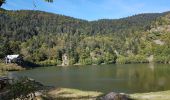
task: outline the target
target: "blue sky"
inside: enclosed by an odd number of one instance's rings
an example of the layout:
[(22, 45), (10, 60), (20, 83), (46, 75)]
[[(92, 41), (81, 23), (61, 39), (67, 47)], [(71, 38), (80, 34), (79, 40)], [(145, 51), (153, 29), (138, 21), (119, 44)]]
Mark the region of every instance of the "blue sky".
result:
[[(105, 19), (105, 18), (114, 19), (125, 17), (141, 13), (145, 13), (160, 12), (170, 11), (170, 0), (54, 0), (54, 2), (53, 3), (49, 3), (45, 2), (42, 0), (7, 0), (7, 2), (5, 5), (1, 6), (6, 9), (13, 10), (19, 10), (23, 9), (32, 10), (38, 10), (60, 14), (69, 16), (82, 19), (90, 20)], [(34, 5), (35, 3), (36, 7)]]

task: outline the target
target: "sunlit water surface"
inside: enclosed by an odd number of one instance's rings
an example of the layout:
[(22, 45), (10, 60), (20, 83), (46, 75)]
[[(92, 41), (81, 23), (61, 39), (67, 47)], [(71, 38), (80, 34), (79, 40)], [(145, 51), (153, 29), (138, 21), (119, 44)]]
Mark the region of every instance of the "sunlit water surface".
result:
[(43, 67), (17, 72), (13, 72), (9, 73), (9, 76), (16, 77), (26, 76), (34, 79), (44, 84), (44, 85), (60, 87), (71, 88), (94, 91), (107, 92), (113, 91), (118, 92), (132, 93), (141, 92), (161, 91), (166, 90), (170, 90), (170, 65), (156, 64), (129, 64), (125, 65), (115, 65), (85, 66), (80, 66), (60, 67)]

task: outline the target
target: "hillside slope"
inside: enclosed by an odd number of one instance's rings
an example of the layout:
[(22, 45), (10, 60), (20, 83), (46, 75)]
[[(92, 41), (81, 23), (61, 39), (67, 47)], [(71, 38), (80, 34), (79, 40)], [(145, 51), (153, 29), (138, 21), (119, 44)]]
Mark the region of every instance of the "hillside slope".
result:
[[(141, 14), (125, 18), (117, 19), (109, 20), (111, 19), (104, 19), (96, 21), (88, 21), (74, 18), (66, 16), (60, 15), (39, 11), (29, 11), (25, 10), (19, 11), (10, 11), (1, 9), (0, 12), (0, 58), (2, 58), (8, 54), (22, 54), (24, 59), (25, 60), (33, 62), (40, 64), (61, 64), (63, 55), (66, 54), (69, 60), (69, 64), (81, 63), (82, 64), (90, 64), (113, 63), (141, 63), (148, 62), (148, 57), (154, 55), (154, 61), (157, 62), (166, 63), (170, 61), (170, 58), (164, 56), (170, 51), (168, 46), (170, 42), (169, 31), (169, 12), (161, 13), (155, 13)], [(159, 49), (163, 49), (161, 50), (162, 54), (159, 53)], [(164, 48), (166, 50), (163, 53)]]

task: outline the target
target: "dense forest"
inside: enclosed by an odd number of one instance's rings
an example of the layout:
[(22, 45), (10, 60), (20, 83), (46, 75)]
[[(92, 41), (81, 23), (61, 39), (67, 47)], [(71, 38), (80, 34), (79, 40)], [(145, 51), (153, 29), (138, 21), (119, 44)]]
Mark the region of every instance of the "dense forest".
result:
[(31, 11), (25, 10), (15, 11), (11, 11), (3, 9), (0, 9), (0, 59), (4, 59), (5, 56), (9, 54), (19, 54), (23, 56), (24, 61), (27, 61), (42, 65), (60, 65), (63, 61), (63, 55), (67, 55), (69, 61), (69, 65), (78, 64), (97, 64), (108, 63), (106, 64), (115, 63), (121, 64), (128, 63), (146, 63), (150, 62), (163, 63), (170, 63), (170, 12), (160, 13), (152, 13), (135, 15), (130, 17), (118, 19), (103, 19), (95, 21), (88, 21), (74, 18), (67, 16), (55, 14), (39, 11)]

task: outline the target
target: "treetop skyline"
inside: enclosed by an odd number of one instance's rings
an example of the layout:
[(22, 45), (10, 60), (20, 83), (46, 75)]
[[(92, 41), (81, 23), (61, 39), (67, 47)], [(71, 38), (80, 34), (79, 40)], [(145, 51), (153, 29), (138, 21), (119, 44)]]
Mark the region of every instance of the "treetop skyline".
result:
[(149, 13), (162, 12), (169, 11), (170, 9), (170, 1), (168, 0), (162, 0), (164, 1), (156, 0), (111, 0), (54, 0), (54, 2), (52, 3), (48, 3), (43, 1), (45, 0), (16, 0), (15, 2), (12, 0), (7, 0), (6, 4), (1, 7), (10, 10), (38, 10), (60, 14), (69, 16), (73, 17), (87, 20), (92, 21), (90, 20), (107, 19), (116, 19), (125, 17), (137, 14), (144, 13)]

